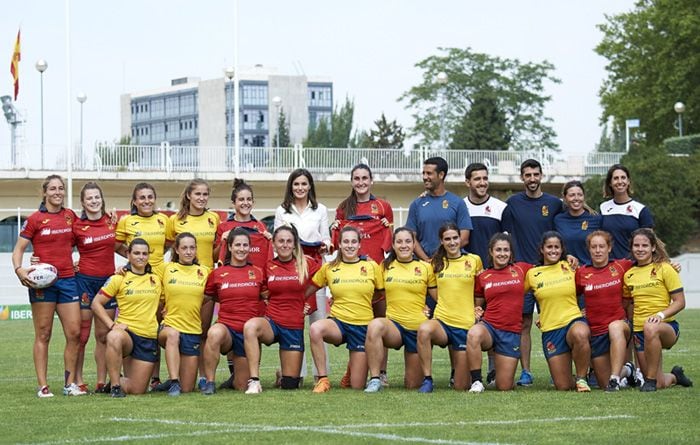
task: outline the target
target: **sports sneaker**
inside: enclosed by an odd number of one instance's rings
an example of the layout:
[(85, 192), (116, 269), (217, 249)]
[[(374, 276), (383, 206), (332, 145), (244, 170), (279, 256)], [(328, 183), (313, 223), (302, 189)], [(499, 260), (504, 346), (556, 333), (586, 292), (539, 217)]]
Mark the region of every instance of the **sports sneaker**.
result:
[(152, 377), (149, 386), (150, 390), (153, 391), (157, 386), (161, 384), (161, 379), (160, 381), (159, 377), (155, 376), (156, 377)]
[(158, 384), (154, 386), (151, 386), (151, 391), (156, 392), (165, 392), (169, 391), (172, 385), (172, 381), (169, 379), (164, 382)]
[(473, 382), (469, 390), (470, 393), (482, 393), (486, 390), (482, 382), (477, 380)]
[(181, 393), (181, 387), (179, 383), (180, 382), (175, 382), (173, 383), (172, 383), (168, 391), (168, 396), (179, 396)]
[(588, 383), (585, 378), (578, 378), (576, 381), (576, 391), (579, 392), (591, 392), (591, 389)]
[(203, 390), (207, 382), (206, 377), (200, 377), (198, 381), (198, 388), (200, 391)]
[(125, 393), (122, 389), (120, 385), (115, 385), (113, 386), (112, 386), (110, 394), (112, 398), (122, 398), (127, 397)]
[(641, 388), (644, 384), (645, 383), (645, 379), (640, 369), (641, 368), (636, 368), (636, 369), (633, 375), (633, 385), (630, 386), (638, 386)]
[(640, 391), (643, 392), (654, 392), (657, 390), (656, 386), (656, 382), (646, 381), (645, 381), (643, 385), (640, 387)]
[(432, 393), (433, 391), (433, 381), (429, 379), (425, 378), (422, 383), (419, 389), (418, 390), (419, 393)]
[(201, 390), (201, 394), (206, 395), (213, 395), (216, 391), (216, 387), (215, 382), (206, 382), (204, 389)]
[(364, 391), (366, 393), (375, 393), (381, 391), (383, 385), (382, 384), (380, 379), (378, 378), (371, 378), (368, 383)]
[[(621, 376), (627, 374), (628, 377), (633, 377), (635, 373), (635, 369), (634, 365), (630, 362), (626, 362), (623, 367), (623, 369), (621, 373)], [(625, 373), (625, 369), (627, 372)]]
[(79, 386), (74, 383), (71, 383), (71, 384), (63, 387), (63, 395), (66, 396), (78, 396), (85, 395), (88, 393), (86, 392), (81, 390)]
[(89, 389), (88, 385), (83, 383), (83, 384), (78, 385), (79, 389), (87, 394), (89, 394)]
[(593, 369), (591, 368), (588, 373), (587, 378), (587, 383), (588, 383), (590, 387), (598, 387), (598, 385), (597, 378)]
[(44, 385), (38, 390), (37, 395), (40, 398), (49, 398), (54, 396), (47, 385)]
[(341, 379), (339, 385), (342, 388), (351, 388), (351, 379), (349, 369), (347, 369), (345, 373)]
[(676, 377), (677, 384), (686, 387), (692, 387), (693, 383), (684, 373), (683, 367), (678, 366), (674, 366), (670, 372)]
[(529, 386), (533, 384), (534, 379), (532, 375), (529, 371), (522, 369), (521, 374), (519, 380), (515, 383), (519, 386)]
[(380, 372), (379, 379), (383, 387), (389, 387), (388, 374), (385, 372)]
[(331, 389), (331, 384), (328, 378), (329, 377), (323, 377), (319, 378), (312, 391), (314, 393), (322, 393), (329, 392)]
[(605, 389), (606, 392), (615, 392), (620, 390), (620, 386), (621, 386), (618, 380), (611, 378), (608, 383)]
[(245, 394), (258, 394), (262, 392), (262, 388), (259, 380), (248, 379), (248, 383), (247, 390), (246, 389)]
[(495, 386), (496, 371), (497, 370), (493, 369), (487, 373), (487, 377), (486, 382), (487, 380), (487, 386), (491, 387)]
[[(219, 389), (233, 389), (234, 387), (233, 382), (234, 378), (234, 374), (231, 374), (228, 379), (219, 385)], [(205, 378), (205, 384), (207, 383)]]
[(619, 388), (622, 389), (631, 388), (630, 384), (628, 382), (628, 378), (626, 377), (624, 377), (620, 379), (619, 384)]

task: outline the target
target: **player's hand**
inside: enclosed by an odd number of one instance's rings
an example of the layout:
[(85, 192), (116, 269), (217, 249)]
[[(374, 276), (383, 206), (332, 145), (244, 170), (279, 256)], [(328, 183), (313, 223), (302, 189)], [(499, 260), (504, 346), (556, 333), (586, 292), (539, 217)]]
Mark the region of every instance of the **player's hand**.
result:
[(380, 220), (385, 227), (390, 227), (391, 225), (391, 224), (385, 216), (384, 218), (380, 218), (382, 219)]

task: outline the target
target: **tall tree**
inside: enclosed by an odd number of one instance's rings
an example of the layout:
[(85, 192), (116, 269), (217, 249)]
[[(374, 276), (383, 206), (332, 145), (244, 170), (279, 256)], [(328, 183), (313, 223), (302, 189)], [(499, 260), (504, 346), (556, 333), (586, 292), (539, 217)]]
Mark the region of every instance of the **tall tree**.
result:
[(624, 152), (626, 149), (625, 139), (626, 135), (613, 121), (611, 132), (607, 123), (604, 124), (601, 131), (601, 135), (599, 141), (596, 145), (595, 150), (598, 152)]
[[(552, 120), (544, 115), (544, 106), (552, 98), (544, 93), (546, 82), (558, 83), (559, 79), (553, 76), (554, 65), (546, 61), (539, 63), (523, 63), (516, 59), (501, 58), (482, 53), (473, 52), (470, 48), (438, 48), (441, 54), (431, 56), (418, 62), (416, 66), (423, 70), (423, 82), (404, 93), (398, 100), (406, 102), (406, 108), (413, 110), (415, 125), (411, 130), (411, 135), (418, 136), (421, 144), (430, 145), (440, 141), (440, 122), (443, 115), (448, 134), (452, 134), (460, 121), (473, 106), (476, 96), (483, 91), (492, 91), (500, 110), (504, 114), (510, 148), (518, 150), (541, 149), (558, 149), (555, 140), (556, 134), (551, 126)], [(435, 82), (439, 72), (447, 73), (448, 81), (443, 85)]]
[(625, 118), (640, 118), (641, 128), (650, 144), (658, 144), (665, 138), (676, 135), (679, 131), (673, 126), (678, 119), (673, 106), (678, 100), (686, 103), (686, 110), (683, 116), (685, 134), (700, 131), (700, 86), (700, 3), (696, 0), (639, 0), (632, 11), (612, 16), (606, 16), (606, 22), (598, 26), (605, 36), (594, 50), (609, 61), (606, 66), (608, 76), (600, 90), (601, 103), (603, 107), (602, 121), (612, 117), (620, 128), (624, 128)]
[(290, 147), (291, 143), (289, 131), (289, 125), (287, 121), (286, 115), (283, 108), (280, 108), (280, 111), (277, 123), (277, 129), (275, 133), (274, 139), (272, 142), (273, 144), (277, 144), (277, 139), (279, 134), (279, 147)]
[(371, 129), (368, 136), (369, 147), (376, 148), (403, 148), (404, 134), (403, 127), (395, 120), (388, 122), (383, 112), (381, 116), (378, 120), (374, 121), (375, 128)]
[(350, 146), (351, 135), (352, 131), (354, 114), (354, 102), (347, 97), (341, 107), (335, 106), (329, 123), (327, 119), (323, 118), (315, 125), (310, 124), (307, 137), (302, 144), (307, 147), (319, 147), (346, 148)]
[(505, 113), (499, 108), (498, 99), (490, 89), (475, 92), (472, 105), (455, 127), (449, 148), (454, 149), (481, 150), (508, 150), (510, 142), (510, 134), (507, 127)]

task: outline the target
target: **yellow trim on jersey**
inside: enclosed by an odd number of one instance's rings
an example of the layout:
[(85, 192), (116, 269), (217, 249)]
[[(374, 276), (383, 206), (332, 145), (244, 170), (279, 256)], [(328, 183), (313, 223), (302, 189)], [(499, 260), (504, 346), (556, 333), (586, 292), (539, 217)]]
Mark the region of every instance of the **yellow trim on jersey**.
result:
[(534, 267), (528, 271), (525, 281), (525, 291), (532, 290), (539, 305), (539, 313), (540, 331), (547, 332), (567, 326), (573, 320), (583, 316), (578, 306), (575, 281), (575, 272), (566, 261), (560, 261), (552, 265)]
[(123, 216), (118, 222), (116, 230), (116, 240), (122, 242), (128, 246), (134, 238), (142, 238), (148, 243), (150, 248), (149, 257), (149, 263), (153, 266), (158, 266), (163, 263), (165, 250), (166, 234), (168, 229), (169, 221), (168, 217), (160, 213), (156, 213), (149, 217), (140, 216), (136, 214)]
[(206, 266), (196, 265), (184, 265), (177, 263), (166, 263), (164, 267), (163, 282), (163, 290), (166, 315), (163, 320), (163, 324), (171, 327), (182, 333), (193, 334), (202, 334), (200, 313), (204, 295), (204, 290), (210, 269)]
[(333, 299), (333, 304), (331, 308), (331, 316), (345, 323), (356, 325), (367, 325), (373, 318), (372, 301), (375, 289), (381, 289), (382, 283), (382, 275), (379, 267), (374, 261), (362, 259), (354, 263), (341, 262), (335, 266), (326, 262), (312, 278), (315, 285), (319, 287), (329, 286)]
[[(651, 263), (644, 266), (634, 266), (627, 271), (624, 276), (624, 288), (625, 296), (633, 298), (634, 304), (633, 328), (635, 332), (642, 332), (645, 321), (651, 316), (668, 308), (671, 301), (671, 294), (683, 290), (682, 282), (678, 273), (669, 263)], [(669, 322), (675, 320), (675, 316), (665, 317), (664, 321)]]
[(437, 286), (436, 279), (431, 266), (424, 261), (416, 260), (404, 263), (394, 259), (386, 269), (382, 266), (383, 285), (386, 296), (386, 317), (398, 323), (406, 329), (411, 330), (417, 330), (421, 323), (427, 319), (423, 311), (425, 304), (425, 296), (429, 287), (433, 288)]
[(140, 275), (127, 271), (125, 275), (112, 275), (100, 291), (107, 296), (116, 299), (119, 311), (115, 323), (126, 324), (131, 332), (140, 336), (153, 339), (157, 338), (158, 326), (156, 315), (162, 290), (160, 277), (154, 273), (147, 273)]
[(167, 239), (173, 241), (179, 233), (188, 232), (193, 234), (197, 242), (197, 256), (199, 263), (210, 268), (214, 266), (213, 254), (214, 246), (214, 241), (217, 229), (220, 223), (220, 216), (215, 212), (208, 210), (201, 215), (196, 216), (188, 215), (182, 220), (178, 219), (176, 214), (171, 215), (169, 219), (168, 231), (166, 235)]
[(484, 268), (479, 256), (472, 254), (463, 254), (458, 259), (444, 259), (444, 268), (436, 274), (437, 292), (438, 297), (434, 317), (452, 327), (464, 329), (470, 329), (475, 323), (474, 285), (477, 274)]

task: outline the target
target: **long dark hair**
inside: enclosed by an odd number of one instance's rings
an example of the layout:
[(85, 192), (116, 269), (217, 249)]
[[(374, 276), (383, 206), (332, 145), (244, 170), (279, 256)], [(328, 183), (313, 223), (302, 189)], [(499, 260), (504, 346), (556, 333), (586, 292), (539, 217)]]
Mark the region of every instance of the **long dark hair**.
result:
[(251, 194), (251, 197), (254, 197), (252, 187), (248, 184), (242, 179), (238, 178), (234, 178), (232, 187), (231, 198), (232, 203), (236, 200), (238, 193), (244, 190), (248, 190)]
[(559, 239), (561, 247), (561, 253), (558, 262), (567, 257), (567, 252), (565, 244), (563, 239), (560, 233), (556, 231), (546, 231), (542, 236), (539, 245), (538, 249), (539, 257), (539, 263), (544, 266), (544, 256), (542, 252), (544, 246), (547, 240), (554, 238)]
[(291, 206), (294, 202), (293, 185), (294, 180), (301, 176), (305, 176), (309, 183), (308, 200), (313, 210), (317, 209), (318, 205), (315, 192), (315, 187), (313, 177), (308, 170), (300, 168), (293, 171), (289, 176), (287, 181), (284, 199), (281, 205), (285, 212), (286, 213), (291, 213)]
[(632, 252), (633, 241), (636, 236), (643, 236), (648, 239), (653, 249), (652, 252), (652, 263), (659, 264), (666, 262), (670, 262), (670, 258), (665, 248), (665, 243), (659, 239), (653, 229), (647, 228), (639, 228), (632, 232), (629, 243), (630, 252)]
[[(339, 247), (342, 240), (345, 233), (352, 232), (356, 234), (359, 242), (361, 242), (362, 236), (360, 230), (354, 226), (346, 225), (341, 229), (338, 238)], [(341, 249), (339, 248), (337, 256), (333, 259), (331, 263), (330, 262), (331, 267), (337, 267), (343, 260)]]
[(398, 234), (402, 232), (408, 232), (410, 235), (415, 245), (416, 237), (414, 232), (408, 228), (403, 226), (395, 229), (392, 236), (392, 248), (388, 254), (382, 262), (385, 269), (387, 269), (392, 262), (397, 259), (397, 255), (393, 247), (393, 243), (394, 243)]
[[(135, 185), (132, 194), (131, 207), (130, 205), (131, 214), (137, 214), (138, 212), (137, 208), (134, 202), (136, 198), (137, 192), (144, 189), (148, 189), (152, 191), (154, 195), (154, 198), (158, 198), (157, 197), (156, 191), (154, 186), (146, 182), (142, 182)], [(156, 213), (155, 209), (152, 213)]]
[(606, 198), (615, 196), (613, 191), (611, 183), (613, 176), (615, 170), (622, 170), (626, 174), (628, 181), (628, 187), (627, 191), (628, 195), (632, 196), (633, 192), (630, 172), (628, 168), (621, 164), (614, 164), (608, 169), (603, 187), (603, 196)]
[[(181, 241), (185, 238), (190, 238), (194, 240), (196, 247), (197, 242), (196, 237), (192, 233), (188, 232), (182, 232), (177, 235), (171, 248), (171, 258), (172, 262), (178, 262), (179, 264), (180, 259), (177, 250), (180, 245)], [(193, 260), (193, 264), (198, 265), (199, 263), (196, 255)]]
[(494, 263), (493, 259), (492, 250), (497, 242), (504, 241), (508, 243), (511, 251), (510, 256), (509, 263), (514, 263), (515, 253), (514, 246), (512, 241), (512, 237), (508, 233), (496, 232), (489, 241), (488, 246), (488, 267), (494, 267)]
[(243, 236), (247, 238), (250, 245), (250, 239), (251, 241), (250, 234), (244, 228), (239, 226), (235, 228), (228, 234), (227, 239), (227, 251), (224, 262), (225, 265), (230, 265), (231, 260), (232, 256), (232, 246), (234, 239), (238, 236)]
[(55, 179), (59, 180), (64, 187), (65, 187), (65, 183), (63, 179), (60, 175), (53, 174), (48, 176), (47, 176), (42, 183), (42, 196), (41, 201), (44, 205), (46, 200), (45, 194), (48, 188), (49, 183), (53, 180)]
[(100, 186), (96, 182), (90, 181), (85, 184), (81, 189), (80, 194), (80, 199), (82, 204), (83, 199), (84, 200), (87, 190), (98, 190), (102, 201), (101, 211), (103, 216), (106, 212), (106, 205), (103, 192)]
[(447, 252), (445, 248), (442, 243), (442, 237), (446, 231), (451, 230), (455, 230), (459, 235), (459, 229), (457, 225), (453, 222), (447, 222), (441, 226), (438, 232), (439, 238), (441, 242), (437, 250), (433, 256), (431, 260), (431, 264), (435, 273), (438, 273), (444, 269), (450, 265), (448, 263), (446, 266), (447, 258)]
[[(149, 260), (150, 258), (150, 246), (146, 240), (142, 238), (134, 238), (129, 244), (127, 248), (127, 254), (131, 252), (135, 246), (141, 245), (146, 247), (149, 253)], [(152, 273), (152, 268), (150, 264), (151, 263), (147, 263), (144, 269), (145, 273)], [(127, 263), (125, 269), (131, 271), (131, 263)]]
[[(337, 207), (342, 210), (346, 218), (351, 217), (356, 215), (357, 202), (357, 195), (354, 189), (351, 189), (349, 196), (342, 201)], [(350, 178), (351, 176), (351, 181), (356, 170), (361, 169), (367, 170), (371, 181), (373, 179), (373, 175), (371, 170), (369, 166), (363, 163), (361, 163), (356, 165), (352, 168)]]
[(566, 195), (569, 189), (576, 187), (580, 188), (584, 196), (583, 208), (591, 214), (593, 215), (597, 215), (597, 212), (586, 203), (585, 198), (585, 190), (584, 186), (582, 182), (578, 180), (573, 180), (564, 184), (562, 188), (562, 196), (564, 207), (567, 208), (569, 207), (566, 205)]

